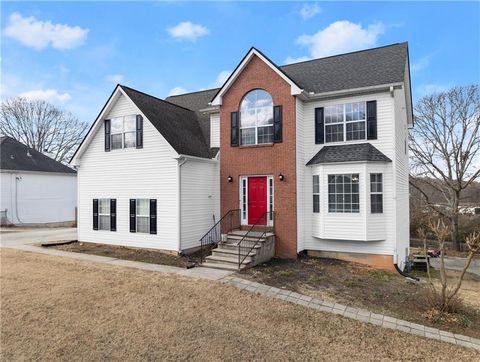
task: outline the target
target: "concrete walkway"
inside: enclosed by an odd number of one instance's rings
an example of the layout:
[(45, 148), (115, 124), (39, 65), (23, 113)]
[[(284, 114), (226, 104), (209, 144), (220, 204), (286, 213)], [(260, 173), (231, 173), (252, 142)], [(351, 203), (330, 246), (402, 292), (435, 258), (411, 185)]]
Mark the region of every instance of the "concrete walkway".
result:
[(257, 293), (267, 297), (285, 301), (323, 312), (334, 314), (382, 327), (396, 330), (426, 338), (435, 339), (480, 351), (480, 339), (473, 338), (413, 323), (381, 314), (377, 314), (366, 310), (351, 307), (337, 303), (328, 302), (290, 291), (281, 289), (235, 277), (231, 271), (227, 271), (202, 267), (197, 267), (190, 269), (186, 269), (170, 266), (125, 260), (101, 256), (64, 251), (31, 245), (34, 241), (25, 242), (25, 237), (18, 238), (5, 243), (3, 239), (6, 234), (2, 234), (2, 247), (25, 251), (58, 256), (98, 263), (106, 264), (164, 273), (169, 273), (194, 278), (199, 278), (217, 281), (239, 288), (248, 292)]
[(46, 242), (52, 241), (73, 240), (77, 239), (77, 228), (20, 228), (12, 227), (14, 228), (0, 228), (0, 247), (8, 247), (25, 245)]

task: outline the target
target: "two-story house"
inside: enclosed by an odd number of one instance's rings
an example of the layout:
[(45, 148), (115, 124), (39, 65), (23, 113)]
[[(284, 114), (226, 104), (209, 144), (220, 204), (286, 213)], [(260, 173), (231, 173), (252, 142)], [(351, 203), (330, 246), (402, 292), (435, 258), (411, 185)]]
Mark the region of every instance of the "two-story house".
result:
[[(275, 241), (275, 252), (278, 257), (294, 258), (303, 250), (312, 255), (352, 260), (385, 268), (402, 267), (408, 253), (409, 239), (408, 164), (407, 134), (413, 122), (408, 51), (406, 42), (388, 46), (281, 66), (275, 64), (257, 49), (251, 48), (221, 88), (169, 97), (165, 101), (118, 84), (71, 161), (78, 168), (79, 240), (84, 241), (160, 249), (177, 253), (198, 248), (203, 235), (224, 217), (238, 211), (238, 228), (269, 227)], [(211, 257), (212, 262), (226, 260), (229, 254), (219, 254), (220, 258)], [(228, 252), (235, 255), (235, 247)]]

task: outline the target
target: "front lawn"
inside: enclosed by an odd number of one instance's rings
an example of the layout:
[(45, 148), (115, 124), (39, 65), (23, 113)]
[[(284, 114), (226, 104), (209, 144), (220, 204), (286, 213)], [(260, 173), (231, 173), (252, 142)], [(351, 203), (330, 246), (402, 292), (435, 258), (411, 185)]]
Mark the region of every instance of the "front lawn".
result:
[(257, 295), (215, 282), (184, 278), (172, 275), (6, 249), (1, 249), (1, 343), (0, 360), (90, 361), (107, 360), (188, 360), (211, 361), (268, 360), (274, 361), (295, 360), (301, 361), (312, 360), (440, 360), (473, 361), (479, 352), (450, 344), (382, 328)]
[[(460, 295), (465, 302), (461, 312), (455, 315), (443, 316), (434, 315), (427, 307), (425, 301), (426, 288), (424, 283), (410, 283), (397, 273), (379, 270), (358, 264), (329, 259), (301, 257), (297, 261), (274, 259), (265, 264), (243, 271), (239, 275), (244, 278), (315, 297), (373, 311), (409, 321), (479, 338), (480, 334), (480, 278), (467, 273)], [(460, 273), (451, 271), (448, 275), (453, 278)]]

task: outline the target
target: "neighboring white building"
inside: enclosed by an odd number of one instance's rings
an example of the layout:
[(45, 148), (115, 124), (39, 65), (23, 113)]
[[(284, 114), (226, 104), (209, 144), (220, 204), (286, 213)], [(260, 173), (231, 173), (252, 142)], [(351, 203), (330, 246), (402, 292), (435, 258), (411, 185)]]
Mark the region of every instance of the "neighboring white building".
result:
[(2, 224), (26, 225), (47, 224), (73, 224), (75, 220), (77, 201), (77, 183), (75, 170), (58, 162), (43, 154), (28, 147), (12, 138), (4, 136), (0, 141), (1, 163), (0, 175), (1, 189), (0, 207)]
[[(168, 97), (162, 100), (121, 85), (117, 86), (72, 160), (78, 171), (79, 223), (79, 240), (83, 241), (151, 248), (180, 252), (199, 247), (202, 236), (221, 218), (239, 210), (238, 223), (245, 228), (253, 225), (271, 227), (275, 235), (275, 247), (277, 256), (295, 258), (302, 250), (314, 255), (346, 259), (392, 269), (395, 263), (402, 269), (409, 249), (408, 128), (413, 126), (408, 51), (406, 42), (384, 47), (292, 64), (279, 67), (254, 47), (250, 50), (221, 88)], [(238, 262), (234, 245), (231, 249), (220, 250), (208, 260), (213, 262)]]

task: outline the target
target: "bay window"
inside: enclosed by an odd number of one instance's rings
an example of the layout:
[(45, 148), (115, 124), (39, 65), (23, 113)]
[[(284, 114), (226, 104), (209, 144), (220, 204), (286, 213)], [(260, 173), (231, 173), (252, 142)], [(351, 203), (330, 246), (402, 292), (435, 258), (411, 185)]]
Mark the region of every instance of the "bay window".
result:
[(332, 175), (328, 175), (328, 209), (330, 213), (359, 213), (359, 174), (336, 174)]
[(370, 187), (371, 213), (383, 213), (383, 178), (381, 173), (370, 173)]
[(315, 213), (319, 213), (320, 211), (320, 192), (319, 175), (314, 175), (313, 178), (313, 204), (313, 212)]

